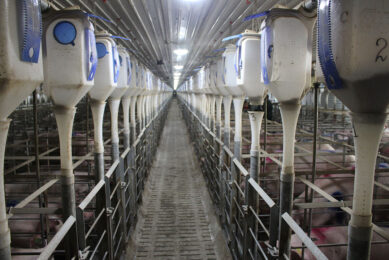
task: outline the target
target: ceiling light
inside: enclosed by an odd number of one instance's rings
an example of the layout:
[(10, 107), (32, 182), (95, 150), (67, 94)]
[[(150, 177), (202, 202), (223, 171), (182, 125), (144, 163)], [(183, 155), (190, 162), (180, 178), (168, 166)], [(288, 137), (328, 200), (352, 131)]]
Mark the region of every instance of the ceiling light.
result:
[(178, 38), (181, 40), (185, 38), (186, 34), (186, 28), (183, 26), (181, 26), (178, 34)]
[(177, 65), (173, 67), (177, 70), (179, 70), (183, 69), (183, 66), (182, 65)]
[(174, 53), (179, 56), (184, 55), (185, 55), (189, 52), (188, 51), (187, 49), (177, 49), (173, 51), (175, 52)]

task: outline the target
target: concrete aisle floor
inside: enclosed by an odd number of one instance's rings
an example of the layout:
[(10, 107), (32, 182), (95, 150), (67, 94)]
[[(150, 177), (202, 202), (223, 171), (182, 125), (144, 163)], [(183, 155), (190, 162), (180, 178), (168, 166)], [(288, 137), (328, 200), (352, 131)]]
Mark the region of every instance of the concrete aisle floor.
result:
[(145, 187), (145, 192), (139, 214), (139, 218), (134, 235), (127, 249), (127, 259), (231, 259), (229, 251), (217, 218), (202, 174), (196, 159), (188, 133), (176, 100), (174, 99), (171, 105), (155, 160)]

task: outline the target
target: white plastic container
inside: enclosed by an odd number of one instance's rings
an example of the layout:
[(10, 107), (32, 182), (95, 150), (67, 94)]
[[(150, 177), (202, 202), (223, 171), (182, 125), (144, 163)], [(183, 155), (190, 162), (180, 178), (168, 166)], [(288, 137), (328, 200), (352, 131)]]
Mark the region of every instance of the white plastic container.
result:
[(235, 63), (236, 47), (230, 44), (226, 46), (226, 49), (223, 54), (224, 70), (225, 85), (228, 87), (229, 92), (233, 95), (239, 96), (243, 95), (243, 91), (239, 88), (238, 89), (237, 78), (237, 71), (235, 67)]
[[(0, 56), (0, 80), (1, 84), (0, 99), (0, 120), (5, 120), (11, 113), (43, 80), (42, 51), (40, 37), (41, 18), (39, 1), (26, 1), (20, 4), (27, 4), (29, 9), (27, 14), (19, 7), (18, 1), (5, 0), (0, 2), (0, 47), (1, 51)], [(22, 21), (23, 17), (31, 19), (36, 22), (32, 25)], [(27, 30), (26, 39), (21, 32)], [(22, 44), (26, 41), (25, 45)]]
[(6, 207), (4, 188), (4, 158), (7, 136), (10, 122), (7, 118), (18, 105), (36, 88), (40, 85), (43, 80), (43, 75), (41, 33), (41, 24), (40, 1), (36, 0), (23, 1), (7, 0), (2, 0), (0, 3), (0, 102), (0, 224), (0, 259), (11, 260), (11, 243), (10, 232), (7, 221)]
[(126, 62), (127, 65), (126, 66), (128, 71), (127, 76), (128, 74), (128, 88), (125, 92), (123, 96), (123, 98), (131, 97), (137, 95), (138, 91), (136, 87), (136, 80), (135, 65), (133, 65), (137, 62), (134, 56), (128, 55)]
[(89, 95), (92, 100), (104, 101), (107, 99), (117, 86), (118, 79), (120, 67), (119, 57), (116, 44), (109, 33), (103, 31), (96, 33), (96, 45), (98, 56), (98, 64), (96, 72), (95, 81), (95, 86), (89, 91)]
[(217, 95), (223, 95), (223, 94), (219, 89), (217, 86), (218, 84), (218, 65), (217, 61), (213, 61), (210, 65), (210, 69), (211, 77), (210, 75), (211, 81), (211, 82), (210, 86), (212, 94)]
[(387, 118), (387, 110), (389, 102), (389, 63), (387, 46), (389, 37), (388, 23), (389, 19), (389, 5), (387, 1), (375, 0), (368, 1), (360, 0), (349, 1), (335, 0), (323, 0), (319, 2), (318, 23), (318, 49), (320, 61), (325, 78), (327, 86), (351, 111), (353, 125), (356, 160), (353, 200), (351, 219), (349, 223), (348, 251), (347, 260), (355, 259), (364, 260), (370, 259), (370, 244), (372, 236), (372, 214), (374, 179), (378, 149), (380, 141)]
[(203, 66), (198, 72), (196, 76), (197, 84), (196, 83), (197, 88), (197, 92), (202, 94), (206, 92), (205, 91), (206, 85), (205, 87), (206, 81), (205, 69)]
[(110, 97), (114, 99), (120, 99), (125, 93), (129, 87), (130, 86), (131, 78), (131, 71), (130, 58), (126, 48), (122, 47), (123, 46), (119, 46), (117, 47), (118, 51), (119, 63), (120, 67), (119, 72), (117, 84), (117, 86), (112, 93)]
[[(296, 128), (301, 106), (301, 100), (311, 85), (312, 51), (312, 41), (314, 18), (315, 13), (306, 13), (301, 7), (299, 10), (274, 8), (270, 11), (262, 24), (261, 51), (262, 78), (268, 89), (279, 102), (282, 119), (283, 133), (283, 153), (282, 168), (280, 178), (280, 215), (286, 212), (291, 214), (293, 201), (294, 173), (294, 148)], [(290, 252), (290, 242), (291, 234), (290, 227), (281, 220), (280, 225), (279, 254), (289, 256)]]
[(262, 79), (272, 93), (280, 103), (300, 100), (311, 85), (312, 49), (312, 32), (314, 20), (307, 16), (304, 16), (299, 10), (279, 9), (272, 9), (262, 24), (261, 53)]
[(216, 77), (217, 79), (216, 86), (221, 94), (221, 95), (226, 96), (228, 96), (232, 94), (229, 92), (229, 88), (226, 85), (225, 74), (225, 70), (224, 61), (225, 57), (222, 57), (216, 60)]
[(43, 37), (44, 63), (44, 72), (45, 76), (44, 85), (44, 89), (47, 95), (50, 96), (55, 106), (59, 106), (71, 108), (75, 106), (80, 100), (94, 85), (94, 80), (97, 64), (97, 57), (96, 44), (93, 25), (83, 11), (76, 9), (69, 9), (60, 11), (52, 11), (47, 15), (45, 15)]
[[(377, 112), (381, 113), (386, 111), (389, 98), (389, 90), (388, 86), (389, 74), (388, 64), (389, 60), (389, 54), (387, 46), (389, 40), (388, 19), (389, 5), (378, 0), (366, 1), (357, 0), (351, 2), (343, 1), (333, 1), (330, 11), (331, 18), (330, 23), (332, 35), (329, 48), (324, 48), (332, 53), (335, 66), (341, 83), (332, 85), (330, 81), (337, 82), (335, 75), (331, 75), (327, 73), (327, 86), (351, 111), (364, 113)], [(319, 28), (322, 34), (326, 31), (326, 27)], [(339, 22), (335, 17), (341, 17), (343, 22)]]
[(251, 99), (255, 99), (257, 103), (262, 105), (265, 91), (265, 86), (261, 78), (261, 54), (260, 50), (261, 44), (260, 34), (250, 30), (246, 30), (242, 35), (242, 37), (238, 40), (237, 45), (237, 50), (235, 58), (235, 66), (237, 69), (237, 83), (239, 87), (243, 89), (245, 95)]

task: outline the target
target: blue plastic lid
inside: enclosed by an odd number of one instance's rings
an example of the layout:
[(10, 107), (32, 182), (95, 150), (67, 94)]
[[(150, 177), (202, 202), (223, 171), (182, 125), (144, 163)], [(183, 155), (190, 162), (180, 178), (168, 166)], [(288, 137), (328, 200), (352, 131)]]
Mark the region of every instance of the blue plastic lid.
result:
[(106, 47), (103, 43), (99, 42), (97, 44), (96, 42), (97, 55), (99, 59), (103, 58), (108, 52)]
[(54, 36), (57, 41), (58, 42), (65, 45), (70, 44), (74, 45), (74, 41), (76, 37), (77, 33), (75, 26), (71, 23), (66, 21), (61, 21), (63, 22), (59, 22), (54, 28)]

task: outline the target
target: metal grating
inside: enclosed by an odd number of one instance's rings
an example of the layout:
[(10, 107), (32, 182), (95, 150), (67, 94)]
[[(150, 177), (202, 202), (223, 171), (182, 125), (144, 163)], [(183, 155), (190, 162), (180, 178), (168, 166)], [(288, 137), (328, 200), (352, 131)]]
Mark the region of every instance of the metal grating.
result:
[(203, 200), (210, 197), (204, 195), (205, 182), (196, 161), (183, 120), (177, 104), (173, 100), (156, 158), (147, 183), (145, 194), (143, 199), (144, 203), (140, 209), (142, 216), (138, 224), (135, 241), (135, 259), (217, 259), (216, 248), (217, 244), (213, 236), (205, 204), (210, 202)]

